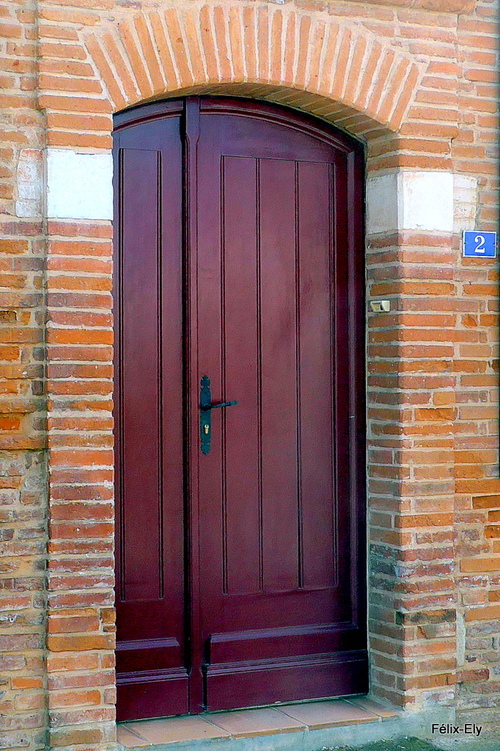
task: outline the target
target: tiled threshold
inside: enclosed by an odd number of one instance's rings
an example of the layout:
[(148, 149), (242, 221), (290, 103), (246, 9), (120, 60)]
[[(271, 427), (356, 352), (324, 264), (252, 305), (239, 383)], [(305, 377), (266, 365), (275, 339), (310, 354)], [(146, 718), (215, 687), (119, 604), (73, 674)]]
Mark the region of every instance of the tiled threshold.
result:
[[(199, 749), (212, 748), (217, 741), (234, 741), (222, 744), (221, 749), (256, 749), (301, 748), (309, 747), (310, 743), (303, 744), (305, 736), (314, 744), (313, 736), (317, 736), (321, 743), (318, 748), (328, 740), (325, 734), (316, 732), (333, 728), (337, 729), (380, 722), (398, 717), (398, 713), (387, 709), (365, 697), (355, 697), (348, 699), (319, 701), (282, 705), (274, 707), (211, 713), (200, 715), (122, 723), (118, 725), (118, 741), (124, 749), (174, 749), (178, 747)], [(245, 739), (254, 739), (254, 743), (241, 743)], [(288, 734), (285, 741), (283, 734)]]

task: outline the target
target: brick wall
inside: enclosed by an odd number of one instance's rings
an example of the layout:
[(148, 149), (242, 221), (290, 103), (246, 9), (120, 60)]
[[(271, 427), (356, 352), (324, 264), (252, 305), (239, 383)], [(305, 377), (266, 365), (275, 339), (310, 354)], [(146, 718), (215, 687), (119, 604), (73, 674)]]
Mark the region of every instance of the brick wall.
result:
[[(152, 98), (196, 91), (252, 96), (301, 108), (334, 122), (367, 141), (369, 185), (367, 261), (368, 297), (391, 299), (390, 313), (368, 315), (368, 465), (370, 520), (370, 621), (373, 694), (414, 711), (438, 705), (457, 706), (465, 716), (491, 720), (500, 699), (498, 674), (500, 555), (496, 349), (498, 338), (496, 261), (461, 259), (460, 231), (465, 228), (495, 229), (498, 182), (495, 74), (497, 44), (493, 3), (436, 0), (431, 9), (394, 4), (299, 0), (279, 4), (241, 0), (155, 3), (133, 0), (0, 0), (1, 93), (0, 202), (2, 285), (0, 364), (0, 494), (5, 524), (0, 596), (7, 606), (0, 620), (5, 669), (5, 744), (43, 748), (45, 726), (49, 727), (51, 747), (104, 750), (114, 739), (111, 361), (111, 222), (96, 208), (75, 199), (66, 213), (49, 192), (45, 220), (41, 208), (41, 148), (106, 157), (111, 146), (112, 112)], [(48, 578), (44, 573), (47, 507), (44, 498), (50, 484), (50, 532)], [(90, 189), (79, 182), (68, 189), (75, 196)], [(421, 206), (431, 194), (439, 210)], [(44, 613), (47, 597), (49, 618), (46, 643)], [(44, 471), (47, 440), (49, 471)], [(41, 666), (46, 644), (46, 672)]]
[(110, 223), (50, 221), (48, 225), (49, 243), (47, 258), (47, 352), (48, 430), (50, 453), (50, 552), (48, 586), (48, 611), (47, 666), (51, 744), (54, 748), (103, 743), (113, 740), (115, 690), (114, 685), (113, 537), (112, 402), (111, 243)]
[(44, 748), (46, 723), (43, 659), (45, 640), (45, 616), (44, 573), (46, 553), (47, 490), (45, 444), (44, 354), (44, 264), (45, 252), (44, 229), (41, 213), (41, 148), (43, 144), (44, 120), (36, 105), (36, 53), (35, 2), (1, 1), (0, 6), (0, 368), (0, 698), (0, 736), (3, 747)]
[[(498, 272), (496, 263), (484, 264), (459, 258), (456, 272), (459, 309), (456, 360), (456, 419), (455, 458), (457, 582), (458, 610), (461, 637), (458, 654), (459, 667), (457, 700), (461, 715), (488, 724), (500, 725), (498, 714), (500, 682), (499, 675), (500, 614), (499, 599), (500, 570), (499, 545), (500, 530), (498, 526), (500, 502), (497, 459), (498, 441)], [(462, 75), (458, 92), (459, 130), (453, 145), (453, 154), (458, 170), (479, 176), (479, 188), (477, 221), (483, 229), (498, 230), (498, 134), (497, 125), (498, 93), (494, 69), (498, 58), (497, 33), (497, 9), (490, 3), (480, 3), (473, 16), (460, 18), (458, 29)]]

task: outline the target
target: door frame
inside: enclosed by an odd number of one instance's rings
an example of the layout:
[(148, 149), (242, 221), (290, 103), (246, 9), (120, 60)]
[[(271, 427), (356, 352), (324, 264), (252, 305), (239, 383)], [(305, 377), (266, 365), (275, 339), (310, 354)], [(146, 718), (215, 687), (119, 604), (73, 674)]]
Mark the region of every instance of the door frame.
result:
[[(191, 321), (197, 321), (197, 277), (196, 273), (197, 223), (197, 194), (196, 155), (199, 130), (200, 102), (204, 103), (215, 111), (242, 116), (246, 115), (284, 124), (328, 142), (348, 154), (348, 187), (347, 204), (354, 209), (348, 212), (347, 245), (346, 249), (348, 270), (347, 308), (349, 317), (347, 354), (349, 379), (349, 434), (346, 438), (354, 449), (350, 454), (349, 475), (349, 503), (351, 518), (356, 521), (351, 528), (351, 549), (362, 551), (351, 571), (351, 586), (363, 585), (358, 595), (360, 605), (355, 617), (367, 624), (366, 539), (366, 399), (365, 332), (365, 205), (364, 197), (365, 177), (365, 155), (363, 143), (329, 123), (286, 107), (256, 100), (223, 96), (187, 96), (139, 105), (117, 113), (114, 117), (114, 133), (125, 127), (160, 118), (182, 106), (185, 120), (184, 165), (184, 270), (183, 297), (184, 317)], [(191, 594), (186, 599), (186, 625), (193, 643), (191, 649), (200, 652), (199, 604), (200, 598), (199, 583), (194, 573), (198, 570), (198, 539), (191, 534), (198, 526), (189, 524), (188, 513), (198, 514), (199, 495), (197, 491), (199, 479), (199, 423), (198, 384), (190, 383), (191, 371), (185, 372), (185, 465), (186, 563), (185, 589)], [(190, 710), (203, 711), (203, 688), (200, 674), (199, 680), (190, 681)], [(184, 336), (184, 357), (187, 362), (197, 361), (197, 338), (186, 325)], [(114, 232), (116, 255), (119, 232)], [(115, 203), (116, 216), (120, 215)]]

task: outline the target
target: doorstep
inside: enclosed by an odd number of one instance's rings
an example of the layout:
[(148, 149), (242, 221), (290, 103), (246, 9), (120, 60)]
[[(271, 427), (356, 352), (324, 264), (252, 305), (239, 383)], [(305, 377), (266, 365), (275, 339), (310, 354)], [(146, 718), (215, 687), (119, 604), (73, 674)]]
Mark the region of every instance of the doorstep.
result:
[(338, 731), (332, 735), (328, 731), (346, 729), (351, 739), (353, 726), (373, 725), (398, 717), (400, 713), (388, 709), (365, 697), (355, 697), (347, 699), (305, 702), (262, 708), (207, 713), (195, 716), (185, 716), (119, 723), (117, 740), (123, 749), (145, 749), (161, 751), (176, 751), (184, 748), (199, 751), (249, 751), (271, 749), (275, 751), (286, 748), (291, 751), (312, 748), (318, 742), (317, 749), (329, 742), (328, 737), (340, 737)]

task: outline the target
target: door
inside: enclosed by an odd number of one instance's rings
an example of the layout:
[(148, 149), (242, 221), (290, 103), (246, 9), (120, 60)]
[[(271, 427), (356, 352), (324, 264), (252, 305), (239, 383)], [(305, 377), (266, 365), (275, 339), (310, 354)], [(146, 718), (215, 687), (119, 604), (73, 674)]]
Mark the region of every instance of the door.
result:
[(118, 696), (119, 720), (366, 692), (368, 684), (365, 628), (364, 485), (363, 271), (362, 150), (355, 141), (303, 116), (264, 104), (218, 98), (190, 98), (145, 106), (117, 116), (115, 133), (116, 217), (115, 301), (117, 326), (116, 377)]

